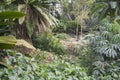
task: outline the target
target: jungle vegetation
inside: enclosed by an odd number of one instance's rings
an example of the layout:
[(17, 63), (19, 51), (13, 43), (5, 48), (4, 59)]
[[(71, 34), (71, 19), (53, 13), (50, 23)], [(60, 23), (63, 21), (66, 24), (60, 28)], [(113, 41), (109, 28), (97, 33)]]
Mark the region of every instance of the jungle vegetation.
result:
[[(0, 3), (0, 80), (120, 80), (120, 0), (1, 0)], [(27, 45), (23, 42), (19, 43), (23, 45), (17, 48), (18, 40), (26, 41), (29, 44), (26, 48), (22, 46)], [(35, 50), (32, 52), (29, 46), (30, 44)]]

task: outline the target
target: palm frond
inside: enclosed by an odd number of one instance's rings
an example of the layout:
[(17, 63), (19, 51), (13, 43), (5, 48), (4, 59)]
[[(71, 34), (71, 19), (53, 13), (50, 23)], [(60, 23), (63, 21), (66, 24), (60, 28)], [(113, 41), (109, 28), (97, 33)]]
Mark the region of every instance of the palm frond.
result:
[(108, 6), (108, 4), (101, 2), (97, 3), (96, 3), (92, 9), (91, 14), (92, 15), (96, 13), (101, 11)]

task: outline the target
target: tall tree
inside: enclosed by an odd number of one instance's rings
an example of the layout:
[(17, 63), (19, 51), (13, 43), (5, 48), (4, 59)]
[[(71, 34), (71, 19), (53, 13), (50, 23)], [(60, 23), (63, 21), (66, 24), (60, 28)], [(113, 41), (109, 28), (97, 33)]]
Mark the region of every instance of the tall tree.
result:
[[(92, 0), (73, 0), (75, 1), (71, 0), (64, 0), (62, 1), (61, 2), (61, 3), (63, 7), (63, 19), (66, 19), (64, 20), (69, 22), (69, 23), (70, 24), (70, 22), (73, 22), (76, 24), (76, 32), (75, 30), (76, 34), (76, 38), (78, 41), (79, 35), (79, 30), (82, 38), (82, 30), (85, 25), (85, 19), (88, 18), (88, 14), (90, 7), (89, 9), (90, 4), (94, 1)], [(70, 26), (71, 26), (71, 25), (68, 25)], [(80, 31), (79, 29), (80, 27)]]
[(85, 24), (85, 19), (89, 18), (88, 17), (88, 13), (90, 8), (89, 9), (90, 4), (94, 1), (90, 0), (85, 0), (79, 1), (81, 0), (75, 0), (73, 3), (73, 10), (74, 8), (73, 12), (75, 16), (75, 19), (77, 23), (76, 33), (77, 39), (78, 41), (78, 38), (79, 34), (78, 36), (79, 31), (78, 28), (80, 24), (80, 39), (82, 39), (82, 38), (83, 32), (82, 34), (83, 30), (83, 27), (84, 29), (86, 25)]

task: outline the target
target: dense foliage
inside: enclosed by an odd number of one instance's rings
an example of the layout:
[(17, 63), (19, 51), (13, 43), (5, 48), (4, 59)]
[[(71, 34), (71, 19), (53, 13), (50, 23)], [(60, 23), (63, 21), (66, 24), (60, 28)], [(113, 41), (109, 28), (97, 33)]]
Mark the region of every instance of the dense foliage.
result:
[(49, 52), (54, 52), (58, 54), (62, 54), (66, 53), (65, 47), (62, 45), (59, 39), (54, 37), (53, 35), (48, 33), (44, 33), (44, 34), (39, 35), (33, 38), (33, 45), (37, 48), (44, 50), (51, 51)]
[[(2, 0), (0, 3), (0, 61), (0, 80), (119, 80), (120, 78), (120, 17), (119, 19), (120, 11), (120, 0), (20, 0), (22, 1), (16, 0)], [(17, 52), (15, 48), (12, 48), (17, 42), (19, 38), (24, 39), (36, 48), (33, 52), (32, 56), (28, 56), (23, 53)], [(23, 46), (20, 47), (24, 48)]]
[(89, 39), (91, 43), (91, 47), (94, 52), (93, 53), (95, 57), (94, 60), (93, 65), (94, 67), (92, 71), (94, 76), (95, 76), (96, 79), (100, 79), (104, 80), (108, 79), (109, 80), (118, 80), (120, 77), (119, 72), (120, 74), (119, 69), (120, 71), (119, 61), (120, 57), (119, 59), (120, 47), (120, 30), (119, 32), (120, 28), (119, 29), (120, 25), (117, 21), (118, 20), (116, 20), (111, 23), (110, 23), (108, 19), (106, 19), (102, 21), (96, 26), (96, 30), (95, 32), (91, 32), (94, 34), (90, 34), (92, 35), (85, 37)]
[(3, 11), (5, 12), (0, 12), (0, 49), (7, 49), (13, 47), (16, 43), (16, 38), (15, 37), (11, 35), (12, 36), (8, 35), (10, 33), (7, 33), (11, 30), (8, 30), (13, 28), (9, 27), (9, 26), (13, 24), (13, 22), (10, 22), (10, 18), (11, 19), (19, 18), (25, 16), (25, 14), (23, 13), (12, 11)]
[[(74, 80), (72, 79), (79, 80), (86, 80), (86, 79), (88, 80), (93, 79), (91, 77), (86, 74), (86, 69), (78, 66), (76, 66), (67, 61), (68, 60), (72, 58), (67, 57), (63, 57), (59, 58), (58, 56), (54, 55), (53, 58), (54, 61), (50, 63), (42, 63), (42, 60), (44, 60), (44, 57), (41, 61), (40, 59), (36, 60), (35, 57), (31, 58), (29, 58), (20, 53), (16, 53), (15, 51), (7, 50), (3, 52), (0, 53), (2, 54), (6, 54), (7, 59), (6, 60), (7, 63), (5, 64), (8, 66), (4, 67), (0, 67), (0, 76), (2, 80), (22, 80), (20, 79), (25, 80), (53, 80), (51, 79), (58, 80)], [(45, 55), (42, 55), (38, 53), (37, 58), (39, 55), (39, 58), (43, 57)]]

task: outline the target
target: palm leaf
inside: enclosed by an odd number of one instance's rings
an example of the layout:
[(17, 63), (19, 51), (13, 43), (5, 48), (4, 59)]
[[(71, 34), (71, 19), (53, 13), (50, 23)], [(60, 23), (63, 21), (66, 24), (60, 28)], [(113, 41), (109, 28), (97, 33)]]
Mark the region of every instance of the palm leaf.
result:
[(51, 22), (49, 18), (46, 13), (43, 12), (42, 9), (37, 6), (34, 6), (35, 10), (36, 9), (39, 14), (37, 15), (41, 18), (38, 20), (41, 25), (42, 25), (43, 29), (43, 30), (47, 31), (45, 30), (50, 29), (50, 22)]
[(106, 6), (100, 13), (99, 18), (98, 16), (98, 21), (102, 20), (104, 18), (108, 15), (108, 6)]
[(96, 3), (94, 7), (93, 9), (92, 7), (91, 15), (92, 15), (102, 10), (102, 9), (107, 7), (108, 5), (108, 4), (101, 2), (97, 3)]

